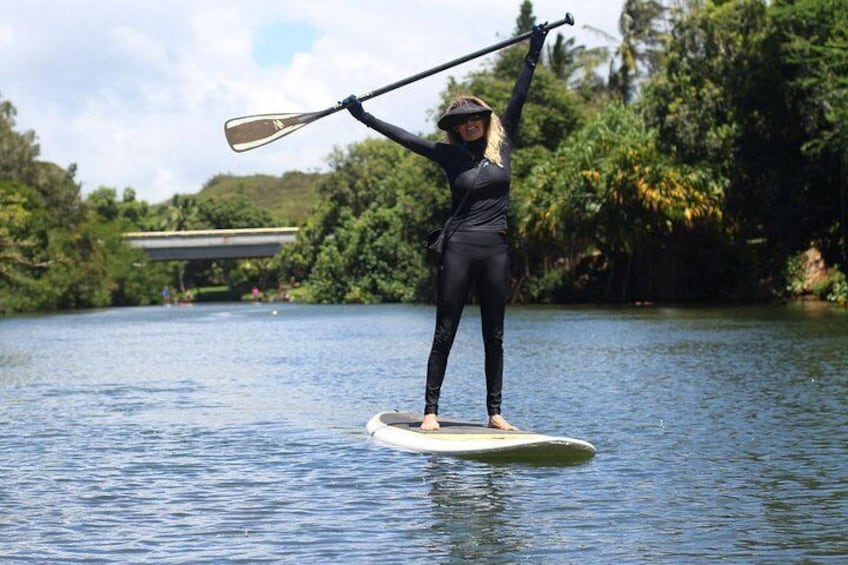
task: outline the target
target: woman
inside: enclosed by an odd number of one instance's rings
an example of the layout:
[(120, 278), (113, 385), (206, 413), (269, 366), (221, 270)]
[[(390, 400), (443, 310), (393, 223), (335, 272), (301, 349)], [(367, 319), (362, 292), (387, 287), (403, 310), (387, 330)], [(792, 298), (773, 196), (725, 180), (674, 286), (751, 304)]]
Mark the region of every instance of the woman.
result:
[(510, 180), (511, 147), (510, 140), (515, 138), (520, 116), (547, 31), (541, 26), (535, 26), (531, 35), (529, 53), (501, 120), (484, 101), (474, 96), (461, 96), (453, 100), (438, 122), (438, 127), (445, 131), (448, 143), (440, 143), (419, 137), (366, 113), (356, 96), (350, 96), (342, 102), (352, 115), (363, 123), (410, 150), (441, 164), (450, 185), (454, 211), (446, 231), (447, 240), (438, 274), (436, 327), (428, 361), (424, 416), (421, 429), (431, 431), (438, 430), (438, 401), (450, 351), (471, 284), (475, 284), (480, 305), (484, 346), (489, 426), (505, 430), (516, 430), (501, 414), (503, 359), (503, 327), (510, 277), (507, 214)]

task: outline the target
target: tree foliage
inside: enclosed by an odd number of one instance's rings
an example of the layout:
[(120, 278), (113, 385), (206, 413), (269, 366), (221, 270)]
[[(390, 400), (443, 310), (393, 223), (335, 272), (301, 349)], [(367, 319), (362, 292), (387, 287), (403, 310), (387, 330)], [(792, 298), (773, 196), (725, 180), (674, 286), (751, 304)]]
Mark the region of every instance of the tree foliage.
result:
[(343, 151), (337, 150), (330, 159), (334, 170), (319, 187), (323, 204), (304, 227), (296, 245), (283, 250), (283, 279), (309, 280), (310, 299), (319, 302), (377, 302), (416, 301), (426, 299), (427, 273), (421, 243), (427, 230), (438, 224), (449, 204), (445, 183), (431, 164), (386, 140), (368, 140)]
[(141, 253), (125, 246), (121, 239), (123, 230), (140, 222), (148, 213), (147, 205), (136, 201), (131, 190), (125, 191), (123, 201), (117, 201), (114, 189), (103, 188), (92, 192), (89, 204), (81, 198), (79, 184), (74, 180), (76, 166), (63, 169), (54, 164), (38, 161), (39, 150), (34, 132), (18, 133), (15, 128), (15, 108), (9, 101), (0, 101), (0, 250), (0, 313), (21, 311), (104, 306), (112, 304), (141, 304), (157, 298), (152, 286), (161, 280), (159, 268), (140, 268), (147, 260)]
[(837, 140), (844, 126), (837, 120), (845, 106), (845, 54), (837, 47), (845, 39), (846, 9), (844, 2), (828, 0), (804, 0), (797, 2), (777, 2), (771, 7), (758, 0), (734, 2), (708, 2), (677, 14), (662, 76), (651, 85), (641, 103), (650, 123), (658, 128), (663, 148), (687, 164), (710, 163), (729, 179), (724, 206), (728, 237), (739, 250), (757, 243), (762, 267), (757, 277), (764, 280), (776, 276), (789, 255), (812, 244), (821, 245), (832, 261), (845, 262), (844, 154)]
[(237, 176), (230, 174), (222, 174), (216, 175), (206, 182), (197, 196), (198, 203), (208, 199), (226, 201), (236, 197), (245, 197), (252, 203), (258, 205), (270, 215), (275, 225), (299, 225), (309, 213), (317, 198), (317, 186), (325, 173), (288, 171), (278, 176), (259, 174), (244, 176)]
[[(696, 264), (686, 265), (685, 247), (692, 244), (699, 232), (715, 232), (720, 218), (724, 181), (707, 168), (679, 165), (661, 152), (655, 130), (648, 129), (636, 112), (619, 104), (611, 104), (561, 145), (549, 160), (541, 161), (516, 189), (516, 210), (518, 234), (526, 251), (523, 276), (529, 279), (529, 299), (568, 299), (561, 287), (564, 282), (576, 293), (592, 281), (596, 299), (638, 299), (674, 298), (674, 289), (681, 286), (674, 276), (700, 266)], [(534, 282), (533, 278), (556, 283), (552, 289)], [(555, 270), (560, 276), (550, 277)]]
[(592, 73), (595, 66), (606, 60), (609, 65), (607, 91), (612, 98), (627, 104), (636, 99), (641, 78), (650, 76), (661, 66), (665, 33), (664, 26), (666, 9), (659, 0), (625, 0), (618, 24), (618, 37), (605, 30), (589, 27), (607, 40), (610, 45), (587, 50), (583, 59)]
[(800, 151), (808, 164), (803, 170), (805, 182), (801, 185), (807, 198), (811, 231), (808, 237), (819, 245), (828, 256), (844, 265), (848, 259), (848, 4), (837, 0), (821, 0), (802, 2), (777, 2), (773, 11), (774, 43), (779, 45), (785, 76), (790, 77), (786, 86), (788, 105), (799, 118), (802, 129)]

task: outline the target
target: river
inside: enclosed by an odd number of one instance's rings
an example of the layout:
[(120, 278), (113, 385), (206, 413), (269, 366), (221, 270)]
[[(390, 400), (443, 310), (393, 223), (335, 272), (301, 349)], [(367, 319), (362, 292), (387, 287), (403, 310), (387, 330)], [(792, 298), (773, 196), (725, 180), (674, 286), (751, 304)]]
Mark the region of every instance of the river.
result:
[[(589, 440), (599, 449), (592, 461), (563, 467), (488, 463), (406, 453), (373, 444), (363, 429), (370, 416), (382, 410), (420, 410), (434, 310), (426, 305), (339, 306), (222, 304), (118, 309), (0, 319), (0, 560), (4, 563), (467, 563), (845, 563), (848, 549), (848, 312), (825, 304), (720, 308), (575, 308), (509, 307), (506, 321), (505, 416), (519, 427)], [(471, 305), (466, 311), (448, 369), (440, 407), (444, 416), (485, 419), (479, 311)]]

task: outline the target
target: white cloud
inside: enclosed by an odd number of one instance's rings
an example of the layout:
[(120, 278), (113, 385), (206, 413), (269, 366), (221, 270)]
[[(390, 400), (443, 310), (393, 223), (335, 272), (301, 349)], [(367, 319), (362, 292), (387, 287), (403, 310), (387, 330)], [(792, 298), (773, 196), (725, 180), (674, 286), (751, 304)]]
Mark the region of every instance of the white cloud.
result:
[[(520, 0), (433, 0), (399, 3), (395, 0), (266, 0), (238, 4), (222, 0), (122, 3), (103, 0), (69, 0), (60, 6), (46, 0), (35, 0), (6, 5), (0, 31), (0, 95), (18, 108), (18, 129), (33, 129), (39, 138), (43, 159), (65, 166), (76, 162), (84, 193), (105, 184), (120, 189), (131, 185), (142, 199), (158, 203), (176, 193), (197, 192), (208, 179), (219, 173), (249, 174), (322, 169), (331, 150), (373, 134), (344, 113), (324, 118), (273, 144), (240, 155), (230, 151), (223, 137), (224, 120), (251, 113), (316, 111), (330, 106), (350, 93), (361, 94), (511, 36)], [(449, 75), (461, 76), (480, 65), (477, 60), (368, 102), (368, 110), (414, 131), (431, 131), (429, 116)], [(253, 58), (253, 40), (270, 21), (311, 27), (315, 40), (306, 52), (299, 45), (288, 64), (260, 66)], [(578, 24), (559, 30), (585, 44), (598, 44), (597, 38), (581, 28), (585, 23), (614, 33), (623, 1), (571, 0), (570, 5)], [(532, 3), (539, 21), (559, 20), (565, 14), (561, 2), (537, 0)]]
[(13, 34), (11, 28), (7, 26), (0, 24), (0, 49), (6, 48), (10, 45), (13, 40)]

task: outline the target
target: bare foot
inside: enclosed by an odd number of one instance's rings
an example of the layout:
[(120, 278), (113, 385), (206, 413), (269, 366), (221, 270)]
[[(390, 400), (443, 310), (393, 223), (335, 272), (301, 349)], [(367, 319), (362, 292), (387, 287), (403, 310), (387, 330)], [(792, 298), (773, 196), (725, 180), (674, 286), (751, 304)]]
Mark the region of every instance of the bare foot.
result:
[(440, 427), (437, 418), (436, 414), (425, 414), (420, 429), (424, 431), (437, 431)]
[(505, 420), (502, 415), (498, 414), (489, 417), (489, 427), (507, 431), (516, 431), (518, 428)]

